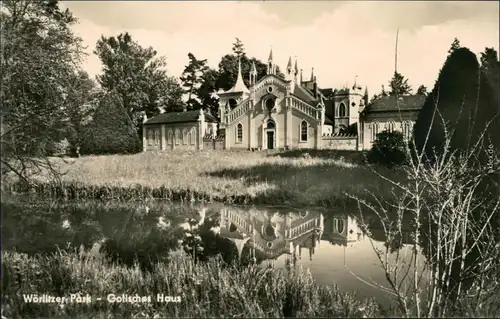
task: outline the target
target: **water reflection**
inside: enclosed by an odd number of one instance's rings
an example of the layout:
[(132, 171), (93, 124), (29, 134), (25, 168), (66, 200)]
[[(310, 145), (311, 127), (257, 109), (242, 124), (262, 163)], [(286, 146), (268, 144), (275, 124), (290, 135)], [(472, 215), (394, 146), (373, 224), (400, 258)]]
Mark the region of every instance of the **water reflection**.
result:
[[(359, 297), (389, 297), (382, 294), (379, 285), (388, 286), (374, 248), (385, 250), (385, 237), (381, 228), (377, 228), (375, 222), (368, 225), (371, 239), (366, 235), (356, 218), (346, 213), (335, 211), (324, 212), (310, 211), (299, 211), (289, 208), (257, 207), (252, 208), (217, 205), (202, 206), (160, 202), (134, 204), (130, 203), (92, 202), (65, 202), (56, 204), (40, 202), (24, 204), (18, 201), (14, 203), (2, 203), (2, 249), (30, 253), (50, 253), (70, 242), (75, 247), (83, 246), (89, 251), (103, 253), (115, 260), (132, 266), (137, 260), (145, 270), (151, 269), (151, 263), (168, 260), (171, 252), (180, 252), (193, 256), (197, 262), (220, 256), (227, 263), (235, 263), (241, 265), (255, 264), (261, 267), (289, 268), (300, 267), (308, 268), (318, 283), (328, 285), (335, 284), (343, 291), (358, 291)], [(409, 255), (410, 237), (404, 234), (396, 247), (399, 251)]]
[(253, 209), (245, 213), (237, 210), (224, 208), (220, 212), (220, 234), (234, 242), (238, 250), (240, 259), (245, 246), (251, 248), (254, 260), (257, 261), (258, 256), (260, 260), (275, 260), (282, 255), (291, 256), (295, 261), (302, 256), (302, 248), (308, 249), (311, 260), (315, 248), (323, 233), (323, 215), (306, 212), (304, 213), (297, 213), (275, 212), (268, 210), (259, 210)]
[[(357, 291), (359, 296), (366, 297), (376, 296), (382, 300), (389, 300), (390, 296), (386, 293), (388, 284), (375, 250), (385, 251), (386, 241), (383, 229), (368, 224), (371, 238), (367, 236), (356, 218), (347, 213), (329, 212), (322, 213), (313, 211), (289, 212), (268, 208), (251, 209), (223, 208), (220, 212), (220, 234), (234, 243), (241, 259), (245, 260), (248, 255), (252, 256), (254, 261), (262, 267), (284, 268), (288, 266), (308, 268), (318, 283), (327, 285), (336, 284), (342, 291)], [(410, 259), (411, 252), (409, 232), (405, 232), (399, 242), (399, 262), (403, 263)], [(388, 260), (396, 262), (396, 256), (390, 255)], [(408, 266), (400, 265), (401, 271), (406, 270)]]

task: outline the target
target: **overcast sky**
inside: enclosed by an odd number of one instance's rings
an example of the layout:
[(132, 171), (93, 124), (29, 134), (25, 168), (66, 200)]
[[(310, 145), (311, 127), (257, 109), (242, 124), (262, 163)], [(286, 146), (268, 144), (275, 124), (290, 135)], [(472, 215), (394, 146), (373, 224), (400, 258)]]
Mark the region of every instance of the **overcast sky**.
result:
[(308, 79), (313, 66), (320, 86), (324, 88), (351, 85), (357, 75), (359, 84), (368, 86), (370, 95), (379, 92), (382, 84), (387, 85), (394, 71), (394, 55), (396, 31), (399, 27), (398, 71), (405, 75), (415, 90), (421, 83), (432, 88), (454, 37), (478, 55), (486, 47), (494, 47), (498, 52), (499, 40), (499, 1), (493, 1), (430, 1), (386, 2), (366, 1), (341, 2), (325, 1), (233, 1), (193, 1), (189, 2), (159, 1), (82, 1), (72, 2), (66, 1), (63, 6), (68, 7), (79, 20), (79, 24), (74, 27), (75, 33), (83, 38), (90, 54), (84, 64), (84, 68), (93, 76), (101, 71), (100, 61), (92, 52), (100, 35), (115, 36), (127, 30), (141, 46), (153, 46), (159, 53), (167, 57), (169, 75), (179, 77), (188, 61), (187, 53), (191, 52), (198, 58), (207, 58), (210, 66), (216, 67), (222, 55), (230, 53), (235, 36), (243, 41), (248, 55), (266, 61), (272, 46), (276, 62), (283, 70), (290, 56), (297, 56), (300, 68), (304, 69), (304, 79)]

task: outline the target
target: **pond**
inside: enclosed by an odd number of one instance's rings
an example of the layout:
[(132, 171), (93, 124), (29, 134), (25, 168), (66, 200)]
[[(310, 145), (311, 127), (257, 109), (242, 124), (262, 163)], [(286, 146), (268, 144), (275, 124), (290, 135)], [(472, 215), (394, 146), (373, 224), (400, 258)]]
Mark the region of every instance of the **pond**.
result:
[[(214, 204), (203, 205), (154, 201), (142, 202), (58, 201), (29, 197), (2, 198), (2, 250), (18, 251), (30, 254), (55, 252), (59, 249), (83, 249), (93, 253), (106, 254), (126, 263), (132, 263), (136, 257), (147, 256), (147, 260), (160, 261), (173, 254), (191, 253), (201, 259), (221, 255), (226, 260), (254, 261), (261, 267), (302, 267), (308, 269), (318, 284), (335, 285), (343, 292), (357, 292), (358, 298), (373, 297), (384, 304), (393, 298), (379, 286), (389, 287), (375, 249), (385, 250), (383, 231), (375, 227), (374, 217), (367, 217), (371, 237), (366, 235), (355, 216), (347, 212), (336, 210), (299, 210), (289, 207), (243, 207)], [(409, 257), (411, 242), (409, 236), (403, 236), (403, 245), (397, 250)]]

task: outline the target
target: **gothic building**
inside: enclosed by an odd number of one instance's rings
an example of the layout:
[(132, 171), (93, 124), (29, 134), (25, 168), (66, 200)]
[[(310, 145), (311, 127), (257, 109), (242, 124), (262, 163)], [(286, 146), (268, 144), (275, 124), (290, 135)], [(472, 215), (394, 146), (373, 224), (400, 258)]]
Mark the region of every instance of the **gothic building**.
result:
[[(302, 71), (298, 66), (298, 61), (290, 57), (285, 72), (285, 80), (275, 74), (277, 69), (271, 50), (268, 60), (267, 74), (258, 80), (255, 64), (251, 66), (249, 78), (250, 88), (245, 86), (241, 73), (241, 65), (238, 66), (238, 73), (236, 82), (230, 90), (218, 93), (220, 118), (221, 118), (220, 128), (225, 136), (225, 149), (240, 148), (244, 149), (309, 148), (323, 148), (324, 144), (323, 137), (338, 133), (358, 122), (359, 118), (359, 108), (365, 105), (367, 101), (367, 95), (363, 94), (361, 87), (355, 84), (355, 89), (334, 91), (330, 89), (325, 90), (320, 88), (313, 68), (309, 80), (304, 80)], [(356, 131), (351, 135), (356, 135)]]
[(255, 63), (251, 67), (248, 88), (243, 81), (240, 61), (238, 61), (238, 72), (235, 84), (230, 90), (218, 92), (220, 121), (218, 124), (212, 115), (201, 111), (194, 111), (182, 113), (166, 113), (145, 121), (143, 136), (144, 150), (199, 149), (209, 148), (232, 149), (331, 149), (362, 150), (371, 148), (377, 133), (383, 130), (401, 130), (407, 137), (411, 134), (413, 124), (426, 96), (405, 96), (398, 101), (391, 97), (379, 98), (370, 104), (368, 100), (368, 90), (362, 88), (355, 80), (352, 87), (336, 88), (320, 88), (313, 68), (308, 80), (303, 80), (303, 71), (299, 68), (297, 59), (289, 58), (284, 79), (277, 75), (277, 67), (271, 50), (267, 63), (267, 74), (258, 79)]

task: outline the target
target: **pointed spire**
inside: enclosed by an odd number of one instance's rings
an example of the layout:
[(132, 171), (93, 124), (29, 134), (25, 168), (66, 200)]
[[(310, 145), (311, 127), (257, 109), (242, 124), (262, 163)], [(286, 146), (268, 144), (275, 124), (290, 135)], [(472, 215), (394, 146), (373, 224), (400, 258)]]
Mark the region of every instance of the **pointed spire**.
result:
[(238, 256), (240, 259), (241, 260), (242, 251), (245, 245), (250, 239), (250, 237), (246, 237), (242, 239), (232, 239), (232, 240), (235, 244), (237, 248), (238, 252)]
[(256, 65), (255, 66), (255, 61), (252, 61), (252, 64), (250, 73), (253, 74), (257, 74)]
[(296, 56), (295, 58), (295, 62), (294, 71), (295, 75), (297, 75), (299, 71), (298, 66), (298, 61)]
[(257, 72), (255, 64), (255, 61), (252, 61), (252, 64), (251, 69), (249, 73), (249, 82), (250, 86), (252, 86), (256, 84)]
[(292, 68), (292, 59), (290, 55), (289, 60), (287, 66), (287, 70), (291, 70)]
[(272, 46), (271, 48), (267, 65), (267, 74), (275, 74), (275, 65), (273, 61), (273, 55)]
[(241, 61), (242, 60), (238, 59), (238, 73), (235, 85), (227, 92), (235, 93), (238, 92), (248, 93), (250, 92), (248, 88), (246, 86), (243, 80), (241, 70)]

